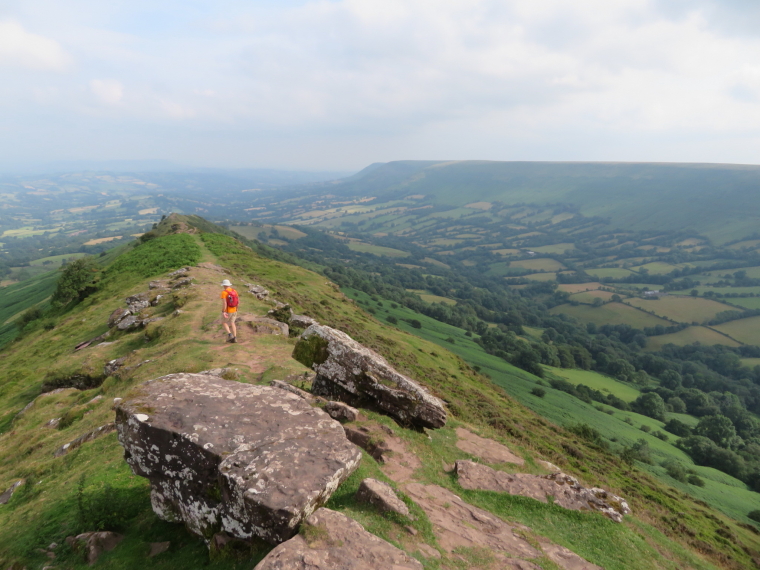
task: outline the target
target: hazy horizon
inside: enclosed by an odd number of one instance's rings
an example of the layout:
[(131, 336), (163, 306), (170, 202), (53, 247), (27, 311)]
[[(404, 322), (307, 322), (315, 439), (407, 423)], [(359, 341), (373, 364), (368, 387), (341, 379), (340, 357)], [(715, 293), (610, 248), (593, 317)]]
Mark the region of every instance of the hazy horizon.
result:
[(210, 168), (268, 168), (277, 170), (355, 172), (372, 163), (399, 160), (456, 160), (707, 163), (760, 164), (760, 6), (741, 0), (578, 2), (571, 6), (557, 0), (407, 2), (367, 0), (224, 1), (99, 3), (77, 0), (64, 5), (46, 0), (9, 1), (0, 10), (0, 65), (5, 79), (0, 90), (0, 167), (71, 161), (160, 161)]

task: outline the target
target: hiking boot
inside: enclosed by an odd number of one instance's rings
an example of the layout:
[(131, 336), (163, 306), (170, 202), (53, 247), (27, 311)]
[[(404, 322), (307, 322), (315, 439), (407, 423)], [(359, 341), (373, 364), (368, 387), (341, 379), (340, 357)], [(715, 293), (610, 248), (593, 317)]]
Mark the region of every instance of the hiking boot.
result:
[(237, 343), (236, 337), (232, 337), (228, 342), (233, 343)]

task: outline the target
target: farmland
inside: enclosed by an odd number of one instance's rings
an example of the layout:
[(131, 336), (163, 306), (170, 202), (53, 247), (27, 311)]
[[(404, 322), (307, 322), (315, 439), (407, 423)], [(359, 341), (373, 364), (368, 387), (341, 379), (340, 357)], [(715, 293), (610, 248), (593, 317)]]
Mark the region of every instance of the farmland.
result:
[(730, 306), (708, 299), (691, 297), (667, 295), (656, 300), (651, 300), (636, 298), (625, 301), (633, 306), (652, 312), (657, 315), (678, 322), (688, 323), (693, 322), (704, 323), (714, 318), (718, 313), (733, 310)]
[(599, 307), (593, 307), (586, 305), (561, 305), (550, 310), (552, 314), (562, 313), (576, 318), (582, 321), (599, 325), (608, 324), (628, 324), (636, 328), (663, 326), (669, 326), (670, 322), (621, 303), (609, 303)]
[(756, 345), (760, 345), (760, 316), (731, 321), (714, 327), (717, 330), (742, 343)]
[(684, 346), (698, 343), (709, 346), (718, 344), (719, 345), (737, 347), (740, 343), (716, 331), (706, 327), (696, 326), (692, 326), (675, 333), (655, 336), (649, 338), (647, 344), (647, 349), (653, 351), (659, 350), (667, 344), (674, 344), (678, 346)]
[(367, 253), (379, 256), (391, 257), (396, 258), (407, 257), (411, 254), (407, 252), (392, 248), (384, 247), (365, 243), (355, 242), (351, 242), (347, 246), (354, 251), (363, 253)]
[(574, 384), (583, 384), (591, 388), (602, 392), (611, 394), (627, 402), (631, 402), (637, 398), (641, 393), (638, 389), (629, 384), (618, 381), (610, 377), (602, 375), (593, 371), (573, 369), (564, 369), (550, 368), (552, 373), (565, 379)]

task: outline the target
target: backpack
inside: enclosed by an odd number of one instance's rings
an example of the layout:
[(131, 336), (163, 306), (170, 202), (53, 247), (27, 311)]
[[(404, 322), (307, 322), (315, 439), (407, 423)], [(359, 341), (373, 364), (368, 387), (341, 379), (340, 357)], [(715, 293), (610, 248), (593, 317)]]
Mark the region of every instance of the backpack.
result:
[(226, 303), (228, 308), (234, 308), (238, 307), (239, 303), (239, 297), (237, 292), (233, 289), (229, 289), (227, 292)]

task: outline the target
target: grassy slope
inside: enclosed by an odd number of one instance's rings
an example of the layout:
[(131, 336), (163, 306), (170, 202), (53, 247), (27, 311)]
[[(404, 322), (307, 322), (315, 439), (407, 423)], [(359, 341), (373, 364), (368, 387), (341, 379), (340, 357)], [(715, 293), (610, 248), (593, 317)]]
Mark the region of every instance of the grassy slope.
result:
[(34, 277), (26, 281), (0, 289), (0, 348), (15, 338), (18, 328), (10, 321), (27, 309), (46, 300), (53, 292), (59, 275), (57, 271), (52, 271)]
[(588, 305), (579, 305), (575, 306), (567, 304), (554, 307), (549, 311), (554, 314), (562, 313), (576, 318), (584, 322), (591, 322), (598, 325), (611, 324), (628, 324), (635, 328), (653, 327), (658, 325), (671, 326), (671, 323), (666, 320), (621, 303), (611, 302), (598, 307), (592, 307)]
[[(582, 421), (600, 431), (604, 437), (624, 445), (630, 445), (642, 438), (650, 444), (656, 464), (668, 459), (675, 459), (692, 468), (708, 482), (705, 489), (681, 484), (666, 475), (664, 469), (658, 466), (641, 466), (646, 470), (661, 477), (667, 484), (686, 492), (737, 519), (750, 522), (746, 517), (747, 512), (760, 506), (760, 494), (749, 491), (743, 483), (715, 469), (696, 466), (686, 454), (674, 446), (676, 438), (672, 435), (668, 443), (640, 430), (640, 426), (647, 425), (654, 431), (662, 430), (664, 423), (632, 412), (624, 412), (601, 404), (589, 405), (563, 392), (545, 386), (546, 395), (543, 399), (531, 395), (531, 390), (537, 386), (538, 378), (486, 352), (460, 329), (435, 320), (402, 307), (394, 308), (385, 300), (381, 308), (363, 292), (347, 289), (346, 294), (376, 311), (376, 316), (384, 320), (389, 314), (399, 319), (398, 328), (440, 345), (460, 356), (470, 365), (477, 366), (495, 383), (536, 413), (562, 426), (574, 425)], [(584, 380), (573, 383), (602, 383), (597, 373), (573, 370), (559, 370), (558, 376), (584, 376)], [(422, 324), (422, 329), (415, 329), (405, 320), (418, 319)], [(679, 414), (671, 415), (693, 425), (694, 418)], [(617, 393), (616, 381), (609, 379), (608, 389)], [(613, 411), (613, 416), (598, 410), (597, 407)], [(626, 423), (628, 418), (633, 424)]]
[[(35, 550), (81, 529), (76, 517), (75, 488), (80, 475), (86, 476), (86, 493), (98, 495), (107, 480), (115, 487), (116, 503), (132, 513), (124, 525), (125, 543), (98, 563), (98, 567), (135, 568), (146, 565), (147, 541), (172, 540), (172, 551), (149, 562), (153, 568), (184, 568), (207, 564), (206, 548), (177, 525), (159, 522), (149, 509), (146, 481), (127, 472), (114, 433), (55, 460), (52, 450), (77, 436), (111, 420), (110, 398), (124, 395), (139, 382), (170, 372), (199, 370), (232, 364), (241, 370), (242, 381), (258, 382), (299, 369), (300, 365), (286, 358), (294, 341), (277, 337), (259, 337), (253, 344), (224, 347), (213, 322), (215, 317), (215, 275), (205, 276), (185, 301), (182, 315), (151, 326), (145, 333), (123, 334), (115, 343), (72, 353), (74, 343), (103, 332), (107, 316), (127, 294), (145, 290), (151, 276), (122, 274), (59, 320), (54, 331), (41, 331), (7, 348), (0, 363), (0, 417), (12, 417), (40, 391), (42, 369), (52, 376), (79, 371), (97, 372), (109, 359), (127, 355), (129, 364), (150, 361), (119, 378), (108, 378), (101, 387), (81, 392), (70, 390), (42, 399), (0, 436), (0, 488), (23, 476), (29, 481), (7, 506), (0, 508), (0, 560), (19, 559), (27, 565), (42, 566), (46, 558)], [(384, 355), (403, 371), (421, 380), (450, 403), (454, 423), (464, 421), (520, 450), (529, 459), (541, 455), (594, 484), (605, 485), (629, 497), (638, 516), (621, 525), (522, 499), (482, 493), (466, 493), (469, 499), (509, 518), (517, 518), (606, 568), (711, 568), (710, 564), (681, 547), (697, 540), (713, 563), (728, 555), (736, 569), (749, 563), (747, 555), (739, 546), (722, 542), (716, 531), (724, 528), (753, 549), (759, 546), (757, 537), (719, 514), (704, 517), (705, 509), (636, 470), (620, 470), (617, 461), (531, 413), (451, 353), (423, 339), (380, 324), (355, 307), (317, 274), (258, 256), (224, 238), (212, 238), (201, 250), (201, 259), (216, 261), (233, 270), (232, 281), (255, 280), (265, 285), (279, 299), (291, 303), (295, 309), (345, 331)], [(465, 344), (460, 330), (452, 348), (479, 359), (497, 384), (520, 392), (535, 384), (531, 376)], [(432, 445), (424, 435), (400, 430), (430, 453), (456, 454), (445, 429), (434, 433)], [(365, 511), (362, 522), (392, 541), (404, 527)], [(41, 427), (49, 418), (67, 414), (76, 421), (61, 431)], [(452, 487), (439, 462), (426, 462), (430, 477)], [(71, 568), (85, 567), (62, 547), (59, 561)], [(330, 505), (349, 507), (348, 486)], [(673, 514), (696, 535), (690, 536), (669, 522)], [(267, 306), (245, 298), (247, 307), (262, 314)], [(563, 444), (582, 452), (584, 460), (568, 457)], [(236, 566), (231, 560), (214, 561), (209, 567), (227, 568)], [(373, 473), (373, 462), (365, 456), (363, 473)], [(424, 332), (440, 342), (440, 331), (428, 331)], [(97, 393), (105, 399), (88, 404)], [(547, 400), (561, 401), (552, 393)]]

